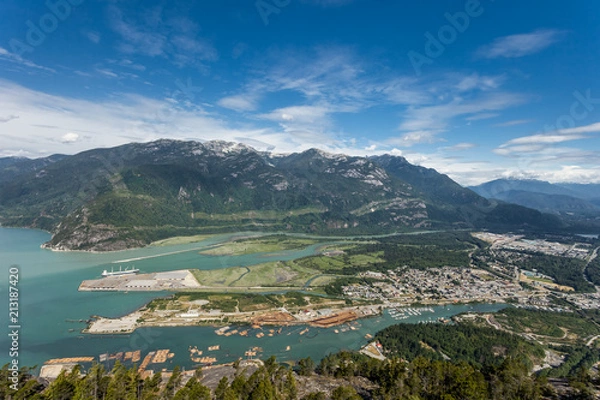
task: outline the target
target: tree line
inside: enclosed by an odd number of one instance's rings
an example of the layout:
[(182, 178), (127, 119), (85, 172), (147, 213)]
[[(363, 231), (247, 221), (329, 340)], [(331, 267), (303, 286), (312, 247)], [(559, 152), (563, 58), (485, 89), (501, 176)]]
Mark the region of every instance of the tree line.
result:
[[(569, 378), (567, 396), (559, 397), (545, 377), (531, 374), (525, 364), (517, 357), (506, 357), (498, 365), (486, 365), (480, 368), (466, 361), (433, 360), (419, 355), (410, 362), (394, 356), (385, 361), (376, 360), (355, 352), (342, 352), (325, 356), (317, 366), (310, 358), (300, 359), (295, 370), (277, 363), (274, 357), (268, 359), (252, 373), (239, 366), (232, 377), (223, 376), (214, 390), (202, 384), (202, 369), (196, 370), (185, 384), (182, 371), (177, 367), (167, 379), (159, 372), (150, 377), (142, 379), (136, 367), (128, 368), (118, 362), (109, 373), (101, 364), (93, 365), (84, 375), (78, 366), (69, 372), (64, 371), (48, 386), (31, 375), (31, 369), (24, 368), (19, 371), (19, 389), (15, 392), (9, 388), (8, 379), (11, 374), (6, 364), (0, 371), (0, 398), (15, 400), (25, 399), (42, 400), (229, 400), (356, 400), (367, 399), (390, 400), (396, 399), (419, 400), (453, 400), (457, 399), (492, 400), (594, 399), (594, 389), (600, 382), (582, 368)], [(336, 386), (333, 390), (319, 391), (318, 382), (325, 381)], [(300, 398), (300, 383), (312, 382), (317, 389), (311, 391), (304, 389)]]

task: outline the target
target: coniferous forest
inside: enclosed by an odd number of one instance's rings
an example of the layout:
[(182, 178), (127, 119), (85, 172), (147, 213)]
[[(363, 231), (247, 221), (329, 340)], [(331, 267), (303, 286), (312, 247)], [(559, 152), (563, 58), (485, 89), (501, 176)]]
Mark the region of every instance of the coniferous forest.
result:
[(10, 372), (7, 364), (1, 371), (0, 399), (77, 400), (101, 399), (106, 400), (140, 399), (147, 400), (189, 400), (193, 399), (208, 400), (291, 400), (295, 399), (316, 400), (405, 399), (416, 400), (491, 399), (495, 400), (576, 399), (595, 399), (593, 389), (599, 382), (584, 369), (557, 383), (531, 373), (521, 355), (509, 356), (494, 364), (434, 359), (419, 355), (409, 362), (394, 355), (383, 362), (355, 352), (342, 352), (324, 357), (318, 365), (309, 358), (300, 360), (294, 368), (278, 364), (274, 357), (251, 365), (234, 363), (235, 373), (230, 377), (224, 376), (213, 389), (202, 384), (203, 372), (201, 368), (187, 375), (177, 367), (164, 375), (159, 372), (143, 380), (136, 367), (128, 368), (117, 362), (110, 372), (100, 364), (93, 365), (85, 374), (78, 366), (69, 372), (64, 371), (51, 383), (36, 379), (28, 368), (20, 369), (18, 391), (11, 390)]

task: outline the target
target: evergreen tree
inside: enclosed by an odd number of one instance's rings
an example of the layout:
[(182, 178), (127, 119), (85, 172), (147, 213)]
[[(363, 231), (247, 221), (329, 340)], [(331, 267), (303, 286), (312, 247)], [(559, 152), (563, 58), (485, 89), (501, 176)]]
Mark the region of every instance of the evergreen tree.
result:
[(267, 377), (263, 377), (252, 391), (250, 395), (250, 400), (278, 400), (278, 397), (276, 395), (275, 390), (271, 382)]
[(215, 390), (215, 399), (218, 400), (224, 400), (225, 398), (225, 393), (229, 386), (229, 384), (228, 380), (226, 376), (223, 376), (219, 382)]
[(49, 400), (71, 400), (74, 396), (79, 377), (80, 366), (76, 366), (69, 374), (66, 370), (62, 371), (54, 382), (49, 386), (45, 392), (45, 397)]
[(232, 393), (233, 393), (240, 398), (247, 399), (251, 390), (250, 385), (243, 374), (236, 375), (231, 384)]
[(209, 389), (198, 381), (196, 377), (192, 377), (186, 384), (185, 386), (178, 391), (173, 398), (173, 400), (211, 400), (211, 393)]
[(296, 400), (298, 395), (298, 391), (297, 387), (296, 380), (292, 371), (288, 369), (283, 390), (284, 398), (286, 400)]
[(499, 367), (495, 368), (489, 378), (491, 391), (491, 398), (501, 400), (506, 399), (535, 400), (541, 398), (541, 387), (535, 379), (529, 375), (527, 368), (522, 362), (514, 358), (507, 358)]
[(363, 400), (358, 394), (355, 389), (350, 386), (338, 386), (332, 393), (331, 400)]
[(123, 400), (131, 398), (129, 393), (130, 385), (128, 377), (128, 372), (125, 366), (121, 362), (117, 361), (111, 372), (111, 378), (107, 388), (106, 400)]
[(104, 366), (101, 364), (94, 364), (89, 370), (86, 376), (78, 382), (73, 399), (76, 400), (90, 400), (103, 399), (105, 396), (110, 378), (106, 376)]
[(301, 359), (298, 361), (299, 371), (298, 369), (298, 374), (302, 376), (309, 376), (314, 372), (315, 368), (315, 364), (313, 360), (309, 357)]
[(174, 395), (181, 384), (181, 372), (180, 367), (176, 366), (173, 371), (163, 391), (162, 398), (165, 400), (170, 400)]
[(144, 400), (157, 400), (161, 397), (159, 396), (160, 390), (160, 385), (162, 381), (162, 374), (159, 372), (150, 377), (145, 379), (142, 389), (141, 398)]
[(303, 397), (301, 400), (326, 400), (326, 395), (322, 392), (313, 392), (315, 393), (310, 393)]
[[(34, 379), (28, 379), (23, 386), (19, 388), (19, 390), (12, 395), (11, 400), (25, 400), (42, 399), (40, 392), (44, 391), (44, 386)], [(6, 397), (0, 397), (1, 398), (8, 398)]]

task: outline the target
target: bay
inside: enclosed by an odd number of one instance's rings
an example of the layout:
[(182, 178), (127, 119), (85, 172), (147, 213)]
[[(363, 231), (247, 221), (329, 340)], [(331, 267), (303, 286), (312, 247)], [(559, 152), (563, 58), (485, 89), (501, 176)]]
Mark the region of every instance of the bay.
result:
[[(430, 321), (468, 311), (497, 311), (505, 306), (500, 304), (457, 305), (433, 307), (433, 312), (428, 312), (399, 321), (394, 320), (387, 312), (380, 316), (365, 319), (340, 327), (325, 329), (298, 327), (274, 328), (263, 328), (264, 337), (255, 337), (261, 331), (250, 329), (248, 336), (216, 336), (214, 327), (205, 326), (191, 327), (142, 328), (129, 335), (90, 335), (81, 333), (87, 319), (94, 315), (118, 317), (133, 311), (154, 298), (168, 295), (168, 293), (77, 292), (81, 280), (99, 278), (102, 270), (120, 266), (139, 268), (142, 273), (192, 268), (213, 269), (252, 265), (268, 261), (289, 260), (315, 254), (322, 244), (309, 246), (303, 250), (283, 251), (271, 254), (257, 254), (238, 256), (213, 256), (198, 254), (201, 250), (218, 243), (249, 234), (243, 233), (213, 236), (201, 242), (182, 245), (148, 247), (140, 249), (106, 253), (74, 252), (57, 252), (39, 248), (50, 237), (49, 233), (30, 229), (0, 228), (0, 283), (1, 321), (8, 321), (8, 285), (9, 269), (13, 266), (19, 267), (19, 365), (24, 366), (42, 365), (47, 359), (83, 356), (97, 356), (104, 353), (141, 350), (143, 355), (148, 352), (168, 348), (176, 355), (161, 367), (171, 369), (175, 364), (191, 369), (194, 365), (189, 356), (189, 346), (195, 346), (207, 356), (216, 357), (219, 363), (235, 361), (252, 347), (260, 348), (258, 355), (265, 358), (274, 355), (281, 361), (290, 361), (309, 356), (318, 361), (324, 355), (344, 349), (356, 350), (369, 341), (364, 337), (397, 322), (413, 323)], [(0, 365), (9, 362), (8, 351), (11, 345), (7, 322), (4, 335), (0, 337)], [(208, 346), (220, 345), (218, 351), (208, 351)]]

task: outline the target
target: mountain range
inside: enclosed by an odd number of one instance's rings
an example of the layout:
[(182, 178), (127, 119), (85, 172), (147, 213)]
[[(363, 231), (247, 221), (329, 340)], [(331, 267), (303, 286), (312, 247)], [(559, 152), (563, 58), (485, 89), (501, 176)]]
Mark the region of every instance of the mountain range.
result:
[(557, 214), (573, 218), (589, 218), (600, 217), (600, 184), (555, 184), (538, 180), (498, 179), (477, 186), (469, 187), (476, 193), (489, 199), (495, 199), (517, 204), (544, 212)]
[(65, 250), (114, 250), (142, 246), (165, 237), (206, 233), (259, 230), (345, 235), (390, 233), (400, 231), (442, 229), (506, 229), (555, 230), (567, 227), (559, 218), (529, 208), (484, 197), (432, 169), (416, 166), (397, 156), (360, 157), (326, 153), (315, 149), (287, 155), (279, 155), (257, 151), (248, 145), (218, 141), (204, 142), (160, 140), (148, 143), (133, 143), (111, 148), (94, 149), (70, 156), (56, 155), (40, 159), (0, 158), (0, 223), (4, 226), (37, 227), (54, 233), (46, 247)]

